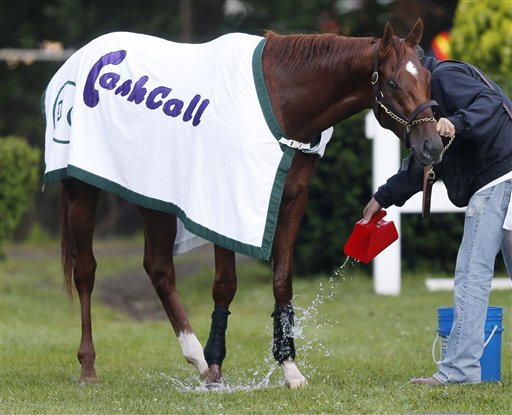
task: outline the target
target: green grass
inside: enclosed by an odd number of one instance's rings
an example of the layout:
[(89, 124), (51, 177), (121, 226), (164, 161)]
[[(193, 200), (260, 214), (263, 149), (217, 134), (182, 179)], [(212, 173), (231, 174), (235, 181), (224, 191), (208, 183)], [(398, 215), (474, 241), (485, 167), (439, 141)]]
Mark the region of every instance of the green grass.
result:
[[(284, 385), (281, 371), (270, 358), (272, 297), (271, 276), (267, 264), (252, 264), (239, 268), (239, 285), (229, 321), (227, 343), (228, 355), (224, 363), (224, 374), (231, 389), (223, 392), (208, 392), (197, 389), (198, 379), (194, 369), (184, 361), (177, 341), (167, 321), (136, 322), (93, 299), (93, 328), (97, 357), (96, 366), (101, 385), (78, 387), (79, 365), (75, 355), (80, 336), (78, 302), (70, 305), (63, 292), (58, 257), (51, 255), (55, 247), (41, 253), (17, 247), (16, 252), (25, 254), (9, 256), (2, 264), (1, 329), (1, 373), (0, 414), (31, 414), (319, 414), (324, 413), (359, 414), (460, 413), (483, 414), (509, 414), (512, 403), (511, 291), (492, 292), (490, 304), (505, 306), (505, 329), (502, 340), (502, 382), (467, 386), (425, 387), (408, 384), (411, 377), (430, 375), (436, 370), (431, 357), (431, 347), (437, 326), (436, 307), (451, 305), (452, 292), (429, 293), (424, 287), (424, 276), (404, 276), (401, 295), (397, 297), (375, 296), (370, 279), (357, 273), (357, 267), (346, 266), (341, 275), (331, 281), (324, 275), (294, 281), (296, 319), (302, 331), (296, 342), (298, 365), (309, 380), (309, 386), (302, 390), (288, 390)], [(205, 270), (195, 277), (179, 281), (178, 289), (199, 339), (205, 344), (212, 309), (211, 294), (211, 270)], [(107, 250), (108, 254), (98, 255), (97, 280), (112, 278), (141, 265), (141, 255), (115, 254), (115, 250)], [(263, 382), (266, 375), (270, 378), (265, 388), (255, 389), (254, 384)]]

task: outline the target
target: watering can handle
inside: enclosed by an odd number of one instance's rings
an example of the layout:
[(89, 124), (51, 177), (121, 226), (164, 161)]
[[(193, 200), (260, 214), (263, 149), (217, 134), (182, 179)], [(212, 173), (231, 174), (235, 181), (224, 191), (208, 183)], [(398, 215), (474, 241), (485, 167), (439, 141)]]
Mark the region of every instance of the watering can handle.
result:
[(378, 222), (387, 215), (387, 212), (383, 209), (381, 209), (381, 210), (374, 214), (370, 220), (370, 223), (374, 223), (375, 224)]

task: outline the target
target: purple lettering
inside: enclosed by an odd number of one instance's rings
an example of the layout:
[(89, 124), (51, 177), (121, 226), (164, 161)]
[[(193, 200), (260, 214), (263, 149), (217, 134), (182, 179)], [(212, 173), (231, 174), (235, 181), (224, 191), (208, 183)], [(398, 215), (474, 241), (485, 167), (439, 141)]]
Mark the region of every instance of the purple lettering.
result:
[(172, 117), (176, 117), (180, 115), (183, 107), (184, 106), (184, 102), (178, 99), (170, 99), (164, 104), (163, 108), (163, 112), (167, 115), (171, 116)]
[(186, 122), (191, 120), (193, 115), (193, 112), (195, 108), (199, 102), (201, 98), (201, 96), (199, 95), (195, 95), (188, 106), (184, 114), (183, 119)]
[(117, 51), (108, 53), (100, 58), (93, 66), (88, 74), (84, 88), (83, 95), (84, 102), (88, 107), (92, 108), (96, 106), (99, 102), (99, 93), (97, 89), (95, 89), (95, 84), (101, 70), (104, 66), (112, 64), (113, 65), (117, 65), (121, 63), (125, 58), (127, 53), (125, 50), (121, 50)]
[(105, 74), (100, 77), (99, 82), (100, 86), (105, 89), (110, 90), (114, 89), (117, 85), (117, 83), (120, 79), (120, 75), (115, 73), (110, 72)]
[(155, 98), (159, 95), (163, 96), (161, 97), (165, 99), (168, 95), (172, 90), (172, 89), (167, 87), (161, 86), (159, 86), (150, 92), (147, 98), (146, 103), (147, 108), (152, 109), (156, 109), (162, 105), (163, 101), (161, 100), (155, 101)]
[(201, 116), (204, 112), (207, 106), (209, 105), (210, 101), (211, 100), (206, 99), (202, 101), (194, 117), (192, 124), (194, 127), (198, 125), (201, 121)]
[[(164, 102), (173, 89), (165, 86), (158, 86), (149, 92), (145, 86), (149, 79), (149, 76), (141, 76), (136, 82), (131, 79), (127, 79), (121, 82), (121, 75), (117, 73), (113, 72), (100, 73), (105, 66), (110, 65), (118, 65), (127, 57), (127, 50), (118, 50), (120, 51), (110, 52), (102, 56), (92, 67), (87, 76), (83, 92), (83, 98), (84, 102), (88, 107), (93, 108), (98, 105), (100, 100), (99, 91), (96, 87), (96, 81), (104, 90), (114, 90), (115, 95), (119, 95), (126, 98), (127, 102), (132, 102), (137, 105), (141, 104), (145, 100), (145, 106), (152, 111), (161, 107), (164, 114), (175, 118), (183, 114), (183, 121), (186, 122), (192, 121), (192, 126), (197, 127), (201, 122), (201, 118), (210, 103), (210, 99), (204, 99), (198, 94), (194, 95), (184, 111), (185, 102), (177, 98), (172, 98)], [(59, 114), (59, 118), (64, 114)]]
[(135, 102), (135, 104), (140, 104), (144, 99), (147, 92), (147, 89), (142, 86), (148, 81), (149, 77), (147, 76), (143, 76), (134, 84), (133, 89), (127, 100), (131, 102)]
[(121, 96), (125, 96), (129, 93), (131, 89), (132, 81), (130, 78), (129, 80), (127, 80), (115, 90), (115, 94), (117, 95), (120, 94)]

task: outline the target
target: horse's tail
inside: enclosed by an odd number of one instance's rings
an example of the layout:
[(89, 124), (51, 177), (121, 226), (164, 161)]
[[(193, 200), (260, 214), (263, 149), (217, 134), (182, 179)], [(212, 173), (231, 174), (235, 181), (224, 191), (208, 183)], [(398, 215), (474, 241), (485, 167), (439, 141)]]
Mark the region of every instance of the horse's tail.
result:
[(63, 184), (61, 187), (61, 213), (60, 211), (61, 219), (61, 260), (64, 277), (64, 286), (70, 300), (72, 300), (73, 296), (72, 276), (73, 272), (73, 264), (72, 241), (68, 219), (69, 203), (69, 198), (65, 190)]

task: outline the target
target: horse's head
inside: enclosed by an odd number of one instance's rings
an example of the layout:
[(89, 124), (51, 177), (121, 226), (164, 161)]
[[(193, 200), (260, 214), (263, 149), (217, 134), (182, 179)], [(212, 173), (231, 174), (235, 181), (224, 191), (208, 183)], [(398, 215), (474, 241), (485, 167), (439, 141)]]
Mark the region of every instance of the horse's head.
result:
[(379, 122), (382, 126), (391, 130), (404, 141), (405, 145), (412, 150), (418, 163), (425, 165), (434, 164), (441, 161), (443, 150), (443, 143), (436, 130), (436, 121), (433, 114), (432, 107), (438, 106), (435, 101), (430, 101), (430, 72), (423, 67), (415, 50), (423, 34), (423, 21), (419, 18), (411, 31), (404, 39), (399, 39), (394, 33), (390, 23), (386, 24), (383, 36), (374, 52), (374, 71), (372, 77), (372, 83), (374, 87), (375, 100), (374, 112)]

